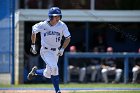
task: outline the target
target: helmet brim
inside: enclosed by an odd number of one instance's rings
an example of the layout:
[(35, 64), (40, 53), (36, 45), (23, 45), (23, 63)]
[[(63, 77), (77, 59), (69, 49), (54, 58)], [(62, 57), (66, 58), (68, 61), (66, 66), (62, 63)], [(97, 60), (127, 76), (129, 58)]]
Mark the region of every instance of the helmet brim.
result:
[(63, 16), (60, 14), (49, 14), (49, 16)]

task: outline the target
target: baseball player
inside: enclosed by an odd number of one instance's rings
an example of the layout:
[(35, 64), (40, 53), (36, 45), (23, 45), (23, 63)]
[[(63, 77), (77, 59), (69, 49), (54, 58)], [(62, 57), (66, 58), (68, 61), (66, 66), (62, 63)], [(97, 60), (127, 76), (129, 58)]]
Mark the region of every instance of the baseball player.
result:
[[(100, 74), (101, 70), (101, 60), (98, 58), (93, 58), (88, 62), (87, 63), (86, 73), (91, 75), (90, 81), (93, 82), (97, 81), (96, 80), (97, 78), (98, 82), (101, 76), (101, 72)], [(99, 52), (99, 48), (98, 47), (94, 47), (92, 52), (95, 54), (98, 54)]]
[[(136, 58), (134, 63), (135, 63), (133, 68), (132, 69), (133, 75), (132, 79), (132, 83), (138, 83), (136, 82), (137, 80), (138, 75), (140, 72), (140, 58)], [(140, 49), (139, 47), (138, 53), (140, 53)]]
[[(30, 72), (27, 77), (29, 81), (30, 80), (35, 76), (38, 75), (40, 75), (51, 79), (55, 89), (56, 93), (62, 93), (60, 92), (59, 83), (59, 76), (58, 67), (57, 65), (59, 56), (62, 56), (65, 49), (68, 45), (70, 41), (70, 38), (71, 36), (69, 31), (68, 28), (65, 23), (61, 21), (62, 16), (61, 11), (58, 7), (53, 7), (49, 9), (48, 16), (49, 18), (46, 20), (42, 22), (40, 22), (36, 24), (32, 27), (32, 33), (31, 38), (32, 42), (31, 49), (30, 51), (34, 54), (38, 53), (36, 51), (35, 43), (36, 41), (36, 34), (40, 32), (41, 38), (41, 45), (40, 54), (42, 58), (46, 64), (46, 68), (44, 69), (37, 69), (37, 68), (35, 65), (32, 69), (31, 72)], [(65, 38), (65, 40), (62, 46), (61, 45), (61, 41), (63, 35)]]
[[(78, 75), (79, 79), (78, 78), (79, 82), (80, 83), (84, 82), (84, 79), (86, 75), (86, 69), (83, 62), (81, 62), (85, 60), (82, 59), (70, 59), (69, 65), (68, 68), (68, 82), (71, 82), (71, 76), (74, 75)], [(70, 46), (70, 53), (73, 54), (77, 52), (78, 52), (76, 46)]]
[[(103, 61), (102, 68), (101, 72), (105, 83), (106, 83), (110, 82), (108, 80), (108, 75), (115, 75), (115, 80), (111, 82), (114, 83), (119, 83), (122, 73), (122, 69), (115, 67), (117, 66), (115, 62), (115, 59), (111, 58), (107, 58), (107, 60), (106, 58), (104, 63)], [(107, 49), (107, 53), (113, 53), (113, 48), (112, 47), (108, 47)]]

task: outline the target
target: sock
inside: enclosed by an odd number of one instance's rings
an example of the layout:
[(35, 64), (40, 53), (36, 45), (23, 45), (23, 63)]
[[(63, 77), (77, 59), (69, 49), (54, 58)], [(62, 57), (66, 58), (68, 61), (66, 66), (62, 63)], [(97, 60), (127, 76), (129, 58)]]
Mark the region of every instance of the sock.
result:
[(38, 69), (34, 72), (38, 75), (44, 76), (43, 75), (43, 73), (45, 69)]
[(51, 79), (56, 92), (56, 93), (60, 90), (59, 87), (59, 75), (55, 76), (51, 76)]

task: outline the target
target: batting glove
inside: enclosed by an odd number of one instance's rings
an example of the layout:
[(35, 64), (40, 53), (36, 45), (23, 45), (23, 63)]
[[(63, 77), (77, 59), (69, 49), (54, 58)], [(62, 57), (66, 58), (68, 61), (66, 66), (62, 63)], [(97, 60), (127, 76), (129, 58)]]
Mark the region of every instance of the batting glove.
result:
[(61, 48), (58, 53), (58, 56), (62, 56), (64, 51), (64, 48)]
[(35, 44), (32, 44), (31, 47), (30, 51), (34, 54), (37, 54), (37, 52), (35, 48)]

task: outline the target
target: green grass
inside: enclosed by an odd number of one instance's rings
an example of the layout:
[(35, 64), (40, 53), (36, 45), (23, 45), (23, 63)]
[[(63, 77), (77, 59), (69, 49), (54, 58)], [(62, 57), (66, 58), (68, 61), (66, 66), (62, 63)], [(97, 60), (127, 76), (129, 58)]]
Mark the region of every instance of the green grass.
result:
[[(84, 84), (74, 83), (70, 83), (68, 84), (60, 84), (60, 87), (63, 88), (140, 88), (140, 84), (110, 84), (96, 83), (90, 83)], [(9, 87), (22, 88), (47, 88), (45, 87), (50, 88), (52, 88), (54, 86), (51, 84), (22, 84), (18, 85), (0, 85), (0, 88), (5, 88), (3, 87), (11, 88)]]
[[(140, 84), (110, 84), (96, 83), (78, 84), (80, 83), (70, 83), (68, 84), (60, 84), (60, 88), (140, 88)], [(18, 85), (0, 85), (0, 88), (53, 88), (53, 85), (51, 84), (22, 84)], [(68, 93), (140, 93), (140, 91), (135, 91), (137, 90), (131, 91), (133, 90), (129, 91), (112, 91), (108, 90), (110, 91), (104, 90), (106, 91), (100, 90), (102, 91), (88, 91), (84, 92), (86, 91), (82, 91), (76, 90), (78, 91), (73, 90), (70, 92)], [(6, 91), (5, 93), (7, 93)]]
[(82, 84), (74, 83), (70, 83), (72, 84), (67, 84), (61, 85), (61, 87), (65, 87), (76, 88), (76, 87), (81, 88), (140, 88), (140, 84), (102, 84), (94, 83)]

